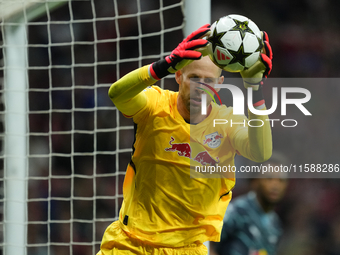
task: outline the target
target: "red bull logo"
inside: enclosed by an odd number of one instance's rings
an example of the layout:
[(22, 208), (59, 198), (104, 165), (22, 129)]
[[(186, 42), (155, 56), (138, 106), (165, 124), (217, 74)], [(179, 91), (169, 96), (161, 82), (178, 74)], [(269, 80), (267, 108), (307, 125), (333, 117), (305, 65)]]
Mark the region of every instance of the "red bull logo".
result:
[(206, 165), (214, 166), (220, 162), (218, 156), (217, 159), (216, 157), (217, 161), (206, 151), (205, 151), (198, 153), (194, 159), (196, 161), (200, 163), (205, 166)]
[[(214, 166), (220, 162), (218, 157), (217, 156), (216, 160), (206, 151), (199, 152), (193, 159), (191, 156), (191, 148), (189, 143), (174, 143), (175, 140), (173, 136), (168, 143), (172, 146), (168, 148), (165, 148), (165, 151), (172, 152), (177, 152), (178, 155), (181, 156), (185, 157), (190, 158), (198, 162), (204, 166), (208, 165), (213, 166)], [(217, 134), (219, 141), (222, 136)], [(208, 140), (207, 143), (209, 142)]]
[(191, 148), (189, 144), (187, 143), (173, 143), (175, 139), (172, 136), (171, 139), (169, 143), (171, 146), (170, 148), (166, 148), (165, 151), (170, 151), (172, 152), (177, 151), (178, 155), (186, 157), (191, 158)]

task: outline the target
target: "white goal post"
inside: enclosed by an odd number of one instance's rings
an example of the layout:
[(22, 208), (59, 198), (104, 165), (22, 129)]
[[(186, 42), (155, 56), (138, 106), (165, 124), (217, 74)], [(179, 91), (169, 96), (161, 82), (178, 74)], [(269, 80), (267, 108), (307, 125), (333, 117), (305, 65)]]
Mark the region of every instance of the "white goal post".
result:
[[(2, 134), (0, 138), (0, 213), (3, 218), (0, 228), (0, 252), (6, 255), (43, 254), (51, 255), (58, 254), (95, 254), (99, 247), (101, 235), (110, 222), (116, 219), (122, 199), (122, 182), (131, 151), (133, 131), (132, 123), (121, 115), (107, 97), (107, 90), (111, 82), (119, 78), (127, 71), (154, 61), (167, 54), (178, 44), (179, 40), (201, 26), (210, 22), (210, 1), (206, 0), (128, 0), (124, 1), (116, 0), (0, 0), (0, 117)], [(160, 81), (159, 86), (173, 89), (171, 78)]]
[(25, 69), (27, 65), (27, 57), (25, 45), (26, 44), (25, 27), (23, 23), (13, 27), (5, 27), (4, 32), (5, 42), (7, 46), (4, 52), (4, 63), (7, 69), (4, 78), (4, 103), (8, 114), (5, 114), (4, 125), (5, 123), (4, 150), (4, 196), (4, 242), (6, 246), (4, 250), (4, 254), (9, 254), (19, 252), (19, 254), (24, 254), (26, 239), (26, 197), (27, 193), (26, 186), (27, 163), (26, 138), (27, 128), (26, 121), (27, 103), (26, 98), (27, 80)]
[(26, 254), (27, 232), (27, 169), (28, 163), (27, 154), (28, 142), (27, 135), (28, 121), (27, 96), (28, 83), (27, 70), (28, 65), (27, 46), (27, 36), (26, 23), (30, 20), (44, 14), (44, 8), (40, 7), (44, 5), (51, 10), (59, 5), (59, 2), (51, 3), (34, 3), (34, 1), (7, 1), (2, 1), (0, 11), (3, 45), (3, 102), (5, 106), (4, 123), (4, 138), (3, 140), (4, 152), (2, 156), (4, 169), (3, 176), (3, 253), (6, 254)]

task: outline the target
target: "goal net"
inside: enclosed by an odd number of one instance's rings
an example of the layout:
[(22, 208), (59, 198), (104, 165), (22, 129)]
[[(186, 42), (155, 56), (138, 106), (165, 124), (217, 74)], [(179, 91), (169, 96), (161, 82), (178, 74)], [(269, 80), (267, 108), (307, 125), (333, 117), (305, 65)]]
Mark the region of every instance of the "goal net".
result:
[[(0, 130), (0, 212), (2, 220), (0, 227), (0, 254), (68, 254), (79, 255), (94, 254), (98, 251), (103, 232), (110, 223), (117, 219), (122, 199), (122, 186), (126, 167), (130, 159), (134, 137), (132, 121), (123, 117), (108, 98), (107, 92), (110, 85), (129, 71), (157, 60), (169, 53), (183, 38), (183, 29), (185, 25), (184, 2), (179, 0), (104, 0), (48, 1), (0, 0)], [(157, 83), (164, 88), (177, 90), (174, 78)]]

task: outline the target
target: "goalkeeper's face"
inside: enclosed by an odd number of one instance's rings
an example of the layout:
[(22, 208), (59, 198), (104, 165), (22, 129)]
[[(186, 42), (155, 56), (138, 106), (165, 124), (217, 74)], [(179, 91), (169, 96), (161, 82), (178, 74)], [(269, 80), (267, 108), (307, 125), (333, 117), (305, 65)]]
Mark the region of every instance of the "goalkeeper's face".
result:
[[(186, 112), (190, 113), (190, 119), (194, 118), (193, 117), (201, 115), (201, 110), (202, 106), (201, 97), (202, 93), (207, 93), (207, 91), (212, 95), (215, 93), (206, 86), (199, 83), (207, 84), (213, 87), (216, 84), (223, 82), (224, 78), (221, 74), (221, 69), (216, 66), (210, 59), (210, 58), (206, 56), (199, 60), (194, 61), (180, 70), (176, 74), (176, 80), (179, 85), (179, 99), (181, 102), (180, 106), (184, 107)], [(207, 95), (206, 99), (208, 112), (209, 114), (209, 106), (212, 100), (211, 95)], [(217, 92), (220, 89), (216, 89)]]

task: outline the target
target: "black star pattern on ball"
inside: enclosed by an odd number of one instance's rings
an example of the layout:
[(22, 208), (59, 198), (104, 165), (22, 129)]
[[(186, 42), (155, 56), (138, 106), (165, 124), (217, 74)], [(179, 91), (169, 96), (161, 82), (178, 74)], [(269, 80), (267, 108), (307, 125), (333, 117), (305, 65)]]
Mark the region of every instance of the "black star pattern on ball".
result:
[(217, 33), (217, 32), (216, 28), (215, 28), (212, 35), (207, 39), (212, 45), (213, 53), (215, 50), (216, 46), (224, 47), (223, 43), (222, 43), (221, 39), (226, 32)]
[(250, 22), (246, 21), (242, 22), (238, 20), (234, 19), (233, 19), (236, 24), (234, 27), (229, 30), (232, 31), (239, 31), (242, 39), (243, 41), (246, 32), (253, 33), (254, 35), (254, 32), (248, 27), (248, 23)]
[(233, 57), (229, 64), (227, 65), (230, 65), (234, 63), (238, 62), (243, 66), (245, 66), (245, 59), (253, 53), (246, 53), (244, 52), (243, 43), (239, 48), (237, 52), (235, 51), (229, 50), (229, 52)]

